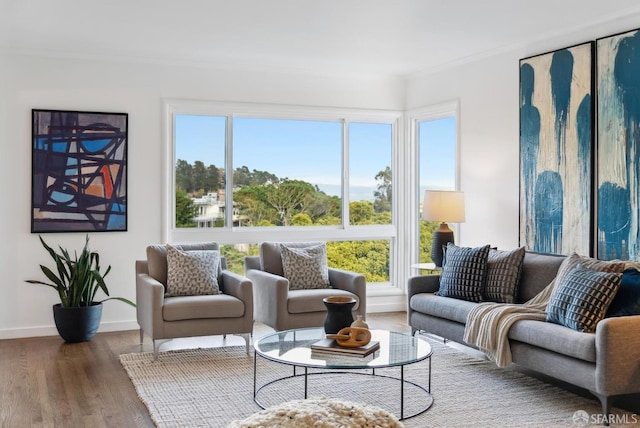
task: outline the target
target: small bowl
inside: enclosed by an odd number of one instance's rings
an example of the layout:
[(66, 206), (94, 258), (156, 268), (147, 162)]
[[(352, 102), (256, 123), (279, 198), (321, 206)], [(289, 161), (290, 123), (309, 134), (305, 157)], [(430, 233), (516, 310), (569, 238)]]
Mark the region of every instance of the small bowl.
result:
[(340, 304), (345, 304), (354, 303), (357, 301), (353, 298), (348, 296), (331, 296), (323, 299), (323, 301), (327, 303)]

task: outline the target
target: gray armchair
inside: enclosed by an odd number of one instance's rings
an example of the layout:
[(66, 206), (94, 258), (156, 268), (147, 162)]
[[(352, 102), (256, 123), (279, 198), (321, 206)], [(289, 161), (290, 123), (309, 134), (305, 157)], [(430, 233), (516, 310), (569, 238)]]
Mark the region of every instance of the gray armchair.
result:
[[(251, 280), (226, 270), (226, 260), (222, 258), (218, 278), (221, 294), (211, 295), (165, 297), (165, 288), (167, 281), (167, 251), (164, 245), (147, 246), (147, 260), (137, 260), (135, 264), (136, 278), (137, 321), (140, 326), (140, 342), (142, 346), (145, 332), (153, 340), (154, 360), (158, 358), (159, 346), (165, 341), (172, 338), (234, 334), (241, 335), (245, 340), (247, 353), (249, 353), (249, 342), (253, 327), (253, 297)], [(203, 243), (201, 244), (185, 244), (173, 246), (184, 251), (197, 250), (219, 250), (218, 243)]]
[[(354, 315), (366, 315), (366, 282), (364, 276), (360, 274), (337, 269), (328, 268), (330, 288), (289, 290), (289, 280), (284, 277), (280, 244), (275, 242), (262, 242), (259, 248), (260, 256), (245, 256), (245, 275), (254, 283), (254, 316), (255, 320), (271, 327), (277, 331), (298, 328), (323, 326), (326, 315), (326, 308), (322, 299), (331, 296), (349, 296), (355, 298), (357, 302), (353, 310)], [(310, 243), (285, 243), (286, 245), (304, 247)]]

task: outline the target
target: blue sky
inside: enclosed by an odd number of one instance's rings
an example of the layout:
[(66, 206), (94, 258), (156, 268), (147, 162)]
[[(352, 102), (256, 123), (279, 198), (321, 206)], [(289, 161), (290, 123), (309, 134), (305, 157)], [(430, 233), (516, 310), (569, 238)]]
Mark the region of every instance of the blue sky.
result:
[[(233, 132), (234, 144), (233, 163), (235, 168), (246, 166), (251, 170), (267, 171), (281, 178), (300, 179), (316, 185), (327, 194), (340, 196), (341, 166), (341, 123), (331, 122), (245, 118), (235, 118)], [(351, 123), (349, 127), (350, 151), (350, 200), (372, 199), (377, 183), (374, 176), (391, 164), (391, 124)], [(197, 160), (220, 167), (224, 167), (225, 139), (225, 117), (178, 115), (176, 119), (176, 157), (193, 163)], [(441, 178), (448, 179), (444, 171), (452, 169), (455, 165), (451, 151), (451, 143), (440, 143), (446, 139), (455, 143), (455, 119), (442, 119), (421, 125), (420, 135), (429, 137), (421, 145), (421, 152), (429, 151), (420, 156), (424, 165), (421, 169), (421, 188), (430, 183), (434, 183), (431, 187), (441, 187)]]

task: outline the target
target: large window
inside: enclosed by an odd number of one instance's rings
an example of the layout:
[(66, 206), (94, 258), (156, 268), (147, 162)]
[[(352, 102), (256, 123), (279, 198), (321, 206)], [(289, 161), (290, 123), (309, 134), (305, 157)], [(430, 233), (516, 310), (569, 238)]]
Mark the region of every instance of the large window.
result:
[(174, 173), (175, 203), (175, 227), (183, 228), (194, 227), (219, 227), (224, 226), (224, 198), (225, 178), (224, 174), (226, 130), (226, 118), (222, 117), (198, 115), (187, 115), (177, 114), (175, 118), (175, 169)]
[(299, 120), (246, 118), (233, 118), (233, 198), (241, 213), (240, 226), (266, 227), (277, 226), (310, 226), (340, 223), (342, 132), (343, 123), (339, 122)]
[(329, 264), (334, 267), (363, 272), (369, 283), (394, 283), (390, 261), (397, 242), (397, 226), (393, 223), (394, 149), (399, 112), (333, 111), (298, 108), (293, 111), (277, 106), (176, 102), (168, 103), (168, 118), (171, 122), (170, 170), (173, 177), (170, 186), (172, 216), (167, 229), (167, 241), (203, 240), (210, 239), (219, 242), (232, 270), (242, 272), (242, 254), (256, 254), (256, 246), (260, 241), (315, 240), (327, 241)]
[(448, 103), (412, 113), (410, 122), (413, 130), (413, 138), (418, 154), (417, 158), (416, 173), (414, 178), (417, 182), (416, 189), (418, 194), (416, 208), (418, 227), (418, 259), (420, 263), (431, 262), (431, 251), (433, 232), (438, 226), (438, 222), (429, 222), (422, 220), (421, 215), (422, 202), (425, 190), (457, 190), (457, 149), (458, 145), (457, 124), (457, 103)]
[(382, 123), (350, 123), (349, 127), (350, 169), (349, 187), (351, 202), (349, 206), (350, 224), (354, 225), (371, 224), (392, 224), (392, 202), (392, 144), (392, 125)]

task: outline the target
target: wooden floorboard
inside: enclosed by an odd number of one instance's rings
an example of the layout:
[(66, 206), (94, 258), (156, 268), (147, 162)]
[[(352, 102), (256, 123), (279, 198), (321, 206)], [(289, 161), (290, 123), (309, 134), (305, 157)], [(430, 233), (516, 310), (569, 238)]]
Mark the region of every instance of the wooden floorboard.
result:
[[(138, 398), (134, 388), (119, 361), (119, 355), (128, 353), (153, 350), (148, 337), (140, 348), (138, 330), (107, 333), (98, 333), (90, 342), (67, 344), (59, 336), (4, 340), (0, 340), (0, 428), (47, 427), (154, 427), (147, 410)], [(177, 339), (165, 343), (160, 350), (217, 346), (244, 346), (242, 337), (228, 336), (225, 340), (220, 335), (216, 337)], [(371, 328), (386, 329), (408, 333), (410, 329), (407, 325), (405, 312), (379, 314), (369, 314), (367, 321)], [(621, 401), (622, 407), (640, 414), (637, 398), (629, 402)], [(254, 338), (273, 331), (264, 325), (256, 324)], [(559, 385), (570, 390), (568, 385)]]

